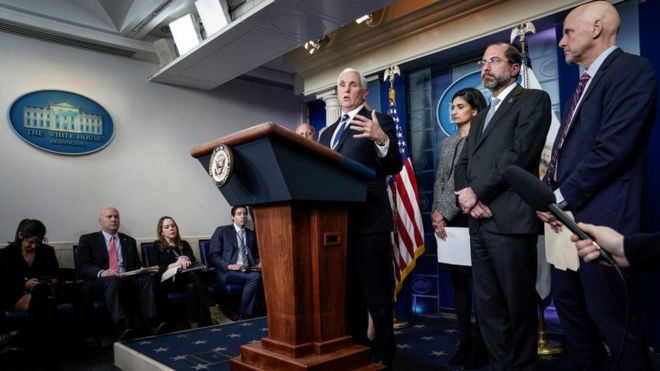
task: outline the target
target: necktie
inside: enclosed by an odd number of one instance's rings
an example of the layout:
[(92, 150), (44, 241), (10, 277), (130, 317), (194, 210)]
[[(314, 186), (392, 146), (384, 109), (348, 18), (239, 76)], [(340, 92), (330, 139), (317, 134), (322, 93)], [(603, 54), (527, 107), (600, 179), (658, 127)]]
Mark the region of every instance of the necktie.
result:
[(115, 237), (111, 235), (109, 243), (109, 269), (113, 270), (117, 272), (118, 272), (118, 255), (115, 242)]
[(555, 180), (555, 175), (559, 152), (563, 145), (569, 131), (572, 125), (572, 118), (578, 103), (590, 78), (590, 76), (585, 72), (581, 77), (575, 92), (571, 99), (568, 112), (562, 125), (563, 129), (559, 138), (559, 140), (552, 153), (551, 158), (546, 173), (546, 183), (556, 190), (557, 186)]
[(244, 228), (238, 232), (239, 244), (239, 254), (243, 263), (243, 265), (247, 265), (249, 264), (248, 260), (245, 232)]
[(492, 118), (496, 111), (498, 105), (500, 101), (498, 98), (493, 98), (488, 112), (487, 113), (484, 124), (482, 132), (484, 132), (489, 124)]
[(344, 114), (341, 119), (339, 126), (333, 141), (332, 144), (331, 148), (334, 149), (338, 144), (345, 130), (345, 128), (349, 118), (349, 114)]

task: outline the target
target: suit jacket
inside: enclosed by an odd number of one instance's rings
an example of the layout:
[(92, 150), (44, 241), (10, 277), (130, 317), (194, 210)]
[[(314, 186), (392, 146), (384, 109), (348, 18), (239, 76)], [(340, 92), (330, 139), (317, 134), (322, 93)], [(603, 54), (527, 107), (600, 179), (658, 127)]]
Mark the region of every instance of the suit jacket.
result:
[[(386, 176), (398, 173), (402, 167), (402, 159), (399, 150), (395, 127), (392, 118), (388, 115), (377, 113), (377, 117), (382, 129), (389, 138), (390, 142), (388, 150), (384, 158), (380, 158), (377, 153), (377, 146), (372, 140), (364, 138), (355, 139), (352, 135), (360, 133), (347, 127), (334, 150), (346, 157), (368, 166), (376, 171), (376, 177), (369, 181), (365, 203), (354, 203), (349, 205), (348, 216), (349, 234), (363, 234), (389, 232), (393, 230), (393, 220), (386, 188)], [(320, 144), (330, 147), (330, 141), (341, 119), (339, 119), (320, 134), (319, 140)], [(371, 119), (371, 111), (364, 108), (357, 113)]]
[[(80, 237), (76, 253), (76, 263), (79, 274), (84, 280), (96, 280), (99, 272), (109, 268), (109, 257), (103, 233), (99, 231), (94, 233), (87, 234)], [(134, 270), (142, 267), (142, 263), (138, 254), (136, 240), (129, 236), (122, 233), (118, 233), (121, 247), (121, 251), (124, 265), (126, 271)]]
[(454, 185), (455, 174), (454, 170), (461, 153), (458, 152), (458, 146), (461, 141), (460, 133), (457, 133), (444, 139), (442, 143), (440, 158), (436, 173), (436, 180), (434, 186), (434, 198), (432, 210), (438, 210), (448, 222), (463, 211), (457, 206)]
[[(239, 249), (237, 238), (237, 234), (232, 223), (231, 225), (221, 226), (216, 229), (211, 238), (209, 249), (211, 262), (218, 272), (221, 283), (225, 284), (228, 270), (227, 267), (230, 264), (237, 264)], [(245, 228), (247, 249), (248, 251), (248, 261), (250, 266), (257, 265), (260, 261), (255, 231)]]
[[(556, 179), (560, 190), (577, 220), (612, 227), (624, 235), (637, 232), (641, 229), (644, 206), (644, 178), (647, 138), (654, 116), (656, 100), (656, 78), (651, 64), (645, 58), (625, 53), (620, 49), (616, 49), (605, 60), (590, 83), (574, 116), (572, 125), (559, 154), (556, 173)], [(553, 146), (558, 146), (558, 138)]]
[[(153, 264), (159, 266), (159, 271), (161, 274), (166, 271), (169, 264), (174, 263), (178, 258), (178, 257), (169, 246), (163, 250), (160, 249), (161, 241), (157, 240), (152, 243), (149, 260)], [(196, 264), (196, 259), (190, 245), (186, 240), (181, 240), (182, 245), (181, 249), (176, 248), (176, 253), (179, 255), (183, 255), (187, 256), (192, 264)]]
[(517, 85), (501, 103), (486, 130), (482, 133), (487, 110), (483, 110), (472, 120), (470, 131), (455, 170), (455, 187), (457, 191), (470, 186), (479, 200), (489, 207), (493, 214), (492, 218), (476, 220), (470, 217), (469, 224), (472, 233), (481, 225), (491, 232), (509, 234), (541, 233), (542, 226), (533, 209), (526, 204), (511, 188), (503, 177), (504, 172), (509, 165), (516, 165), (538, 176), (540, 156), (551, 121), (550, 97), (543, 90), (525, 89)]
[(656, 232), (657, 233), (645, 233), (629, 235), (624, 238), (624, 253), (633, 268), (656, 268), (660, 266), (660, 233)]

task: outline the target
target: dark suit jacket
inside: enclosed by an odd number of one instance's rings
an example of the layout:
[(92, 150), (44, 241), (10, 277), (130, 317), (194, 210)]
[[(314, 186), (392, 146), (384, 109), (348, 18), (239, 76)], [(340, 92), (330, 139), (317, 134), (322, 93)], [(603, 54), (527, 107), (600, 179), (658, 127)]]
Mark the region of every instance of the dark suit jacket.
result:
[[(225, 284), (228, 270), (227, 267), (230, 264), (236, 264), (239, 250), (237, 236), (233, 224), (229, 225), (221, 226), (217, 228), (211, 238), (209, 250), (212, 264), (218, 272), (221, 283)], [(251, 267), (259, 263), (259, 255), (256, 238), (254, 231), (245, 228), (246, 242), (248, 249), (248, 261)]]
[(612, 227), (624, 235), (640, 231), (644, 207), (644, 172), (648, 133), (654, 116), (656, 97), (656, 80), (653, 68), (645, 58), (625, 53), (616, 48), (605, 60), (593, 78), (576, 112), (569, 132), (559, 154), (556, 178), (560, 190), (577, 220)]
[[(372, 140), (363, 138), (357, 139), (352, 136), (360, 133), (349, 128), (345, 130), (335, 150), (344, 156), (361, 163), (375, 170), (377, 175), (368, 183), (367, 195), (365, 203), (355, 203), (350, 205), (348, 216), (349, 234), (359, 234), (389, 232), (393, 230), (393, 221), (387, 193), (385, 180), (386, 176), (398, 173), (402, 167), (402, 159), (399, 150), (395, 127), (392, 118), (388, 115), (377, 113), (377, 117), (382, 129), (389, 136), (390, 144), (386, 156), (382, 158), (378, 157), (376, 144)], [(320, 134), (319, 143), (329, 147), (332, 136), (340, 121), (339, 119)], [(358, 113), (371, 119), (371, 112), (364, 108)]]
[(624, 253), (633, 268), (656, 268), (660, 266), (660, 233), (656, 232), (657, 233), (649, 233), (635, 234), (624, 237)]
[[(76, 263), (79, 274), (84, 280), (96, 280), (99, 272), (109, 268), (109, 257), (105, 241), (101, 231), (93, 233), (87, 234), (80, 237), (76, 253)], [(126, 271), (134, 270), (142, 267), (142, 263), (138, 254), (136, 240), (129, 236), (119, 232), (122, 257)]]
[(504, 172), (509, 165), (517, 165), (538, 176), (540, 156), (551, 121), (550, 99), (547, 93), (541, 90), (525, 89), (517, 85), (500, 105), (486, 130), (482, 133), (487, 110), (483, 110), (472, 120), (469, 134), (455, 169), (455, 190), (471, 187), (479, 200), (489, 207), (493, 214), (493, 218), (476, 220), (470, 217), (471, 232), (478, 227), (479, 222), (490, 232), (509, 234), (541, 233), (542, 226), (533, 209), (526, 204), (511, 188), (503, 177)]
[[(161, 241), (157, 240), (152, 243), (152, 247), (150, 250), (150, 255), (149, 260), (154, 265), (158, 265), (161, 274), (167, 270), (168, 265), (175, 262), (178, 258), (178, 257), (169, 246), (162, 250), (160, 249)], [(176, 254), (187, 256), (192, 264), (196, 264), (196, 259), (190, 245), (186, 240), (181, 240), (182, 248), (177, 248)]]

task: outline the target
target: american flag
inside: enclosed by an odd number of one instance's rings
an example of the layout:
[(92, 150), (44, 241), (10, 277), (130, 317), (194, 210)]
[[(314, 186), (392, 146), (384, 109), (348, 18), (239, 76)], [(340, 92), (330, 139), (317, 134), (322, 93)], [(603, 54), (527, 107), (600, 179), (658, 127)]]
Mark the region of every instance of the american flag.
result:
[(401, 172), (389, 178), (388, 194), (393, 213), (395, 224), (394, 231), (391, 236), (391, 240), (393, 252), (393, 265), (395, 281), (395, 288), (394, 295), (395, 299), (402, 286), (403, 281), (414, 268), (416, 263), (416, 259), (424, 253), (424, 236), (422, 220), (419, 204), (418, 188), (411, 160), (408, 154), (403, 128), (404, 124), (399, 118), (396, 107), (396, 93), (392, 83), (389, 92), (389, 105), (388, 114), (392, 117), (395, 124), (398, 144), (404, 164)]

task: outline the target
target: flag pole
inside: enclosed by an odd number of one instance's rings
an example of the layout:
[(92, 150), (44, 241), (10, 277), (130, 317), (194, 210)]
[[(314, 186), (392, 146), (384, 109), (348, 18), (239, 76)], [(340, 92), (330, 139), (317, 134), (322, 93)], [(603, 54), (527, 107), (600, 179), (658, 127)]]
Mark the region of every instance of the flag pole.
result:
[[(400, 75), (400, 68), (396, 65), (392, 65), (385, 69), (384, 74), (384, 80), (389, 82), (390, 85), (388, 93), (388, 100), (392, 99), (391, 95), (394, 90), (394, 82), (396, 75)], [(404, 319), (398, 318), (396, 315), (396, 310), (394, 310), (393, 317), (393, 329), (401, 329), (405, 328), (410, 327), (411, 323)], [(392, 210), (394, 216), (396, 213), (396, 202), (392, 202)], [(394, 299), (396, 303), (396, 297), (397, 291), (395, 287)], [(392, 191), (395, 192), (395, 187), (391, 187)], [(396, 240), (396, 235), (394, 235), (392, 240)], [(397, 233), (395, 228), (394, 234)], [(394, 200), (397, 197), (393, 197)]]
[[(511, 31), (511, 44), (518, 36), (520, 45), (520, 49), (522, 56), (522, 64), (521, 69), (523, 80), (523, 88), (529, 88), (529, 73), (527, 65), (528, 60), (527, 53), (527, 42), (526, 33), (536, 33), (535, 27), (532, 22), (527, 21), (519, 24)], [(545, 329), (544, 304), (540, 301), (538, 307), (538, 321), (537, 354), (543, 356), (559, 354), (563, 352), (561, 345), (557, 342), (548, 340)]]

